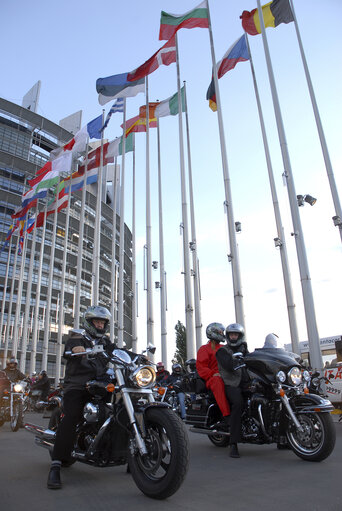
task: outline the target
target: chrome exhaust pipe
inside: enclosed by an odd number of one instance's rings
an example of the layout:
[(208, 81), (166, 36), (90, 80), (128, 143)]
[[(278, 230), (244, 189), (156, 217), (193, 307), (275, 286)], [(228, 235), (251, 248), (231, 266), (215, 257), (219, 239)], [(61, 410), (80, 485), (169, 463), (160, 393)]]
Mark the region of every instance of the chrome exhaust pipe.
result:
[(190, 427), (192, 428), (189, 428), (190, 431), (195, 433), (204, 434), (211, 436), (217, 435), (228, 436), (229, 438), (230, 434), (229, 432), (219, 431), (215, 429), (213, 430), (207, 430), (209, 429)]

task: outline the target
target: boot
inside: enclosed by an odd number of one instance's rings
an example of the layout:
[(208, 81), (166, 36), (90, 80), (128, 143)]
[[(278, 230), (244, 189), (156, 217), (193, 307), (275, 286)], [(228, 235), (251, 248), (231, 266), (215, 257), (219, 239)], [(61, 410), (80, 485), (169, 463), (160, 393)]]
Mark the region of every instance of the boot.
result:
[(235, 458), (240, 458), (240, 455), (238, 449), (237, 444), (233, 443), (235, 444), (231, 444), (230, 449), (230, 457)]
[(60, 489), (62, 486), (60, 476), (60, 467), (58, 467), (52, 466), (50, 470), (48, 477), (47, 486), (50, 489)]

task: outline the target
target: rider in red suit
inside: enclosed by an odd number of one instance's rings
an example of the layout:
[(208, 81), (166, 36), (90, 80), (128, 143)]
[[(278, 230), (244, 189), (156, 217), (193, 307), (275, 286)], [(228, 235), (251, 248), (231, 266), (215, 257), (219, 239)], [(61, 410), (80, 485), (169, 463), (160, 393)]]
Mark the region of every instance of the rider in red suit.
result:
[(230, 407), (226, 397), (224, 383), (219, 373), (216, 357), (216, 351), (222, 347), (221, 342), (225, 342), (225, 326), (219, 323), (212, 323), (207, 326), (206, 333), (208, 339), (209, 339), (208, 343), (200, 348), (197, 353), (196, 367), (199, 375), (206, 383), (206, 387), (212, 391), (216, 401), (222, 413), (225, 424), (229, 424)]

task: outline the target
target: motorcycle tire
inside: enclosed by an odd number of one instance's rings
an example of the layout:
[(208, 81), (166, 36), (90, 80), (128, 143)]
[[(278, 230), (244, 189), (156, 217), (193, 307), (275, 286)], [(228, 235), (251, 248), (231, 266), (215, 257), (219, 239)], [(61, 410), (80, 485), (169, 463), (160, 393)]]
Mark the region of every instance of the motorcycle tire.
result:
[(21, 426), (23, 423), (23, 406), (22, 402), (15, 402), (13, 405), (13, 415), (11, 416), (10, 423), (11, 430), (14, 432), (18, 431)]
[(217, 447), (226, 447), (229, 445), (230, 439), (229, 437), (225, 435), (221, 435), (217, 434), (218, 435), (208, 435), (209, 440)]
[(171, 410), (167, 408), (150, 408), (146, 410), (145, 417), (146, 436), (144, 439), (148, 452), (146, 456), (141, 456), (138, 450), (134, 448), (135, 444), (134, 437), (131, 438), (131, 443), (128, 453), (128, 461), (131, 474), (138, 488), (148, 497), (161, 500), (173, 495), (179, 488), (184, 480), (188, 469), (189, 459), (189, 442), (186, 429), (180, 418)]
[(287, 437), (290, 447), (297, 456), (307, 461), (314, 461), (319, 462), (327, 458), (333, 451), (336, 439), (336, 431), (331, 417), (329, 413), (311, 412), (313, 413), (297, 413), (296, 416), (299, 422), (303, 426), (303, 431), (298, 431), (293, 428), (287, 432)]

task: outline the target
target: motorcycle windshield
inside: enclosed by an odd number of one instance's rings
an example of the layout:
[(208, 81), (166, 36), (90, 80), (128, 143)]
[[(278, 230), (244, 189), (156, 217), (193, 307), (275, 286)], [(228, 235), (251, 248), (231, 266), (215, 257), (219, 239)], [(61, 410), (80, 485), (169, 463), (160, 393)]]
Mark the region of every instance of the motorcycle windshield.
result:
[(294, 358), (283, 349), (279, 348), (260, 348), (251, 353), (247, 354), (244, 358), (247, 368), (256, 373), (260, 373), (269, 379), (270, 381), (275, 382), (275, 375), (281, 370), (287, 373), (291, 367), (299, 365)]

